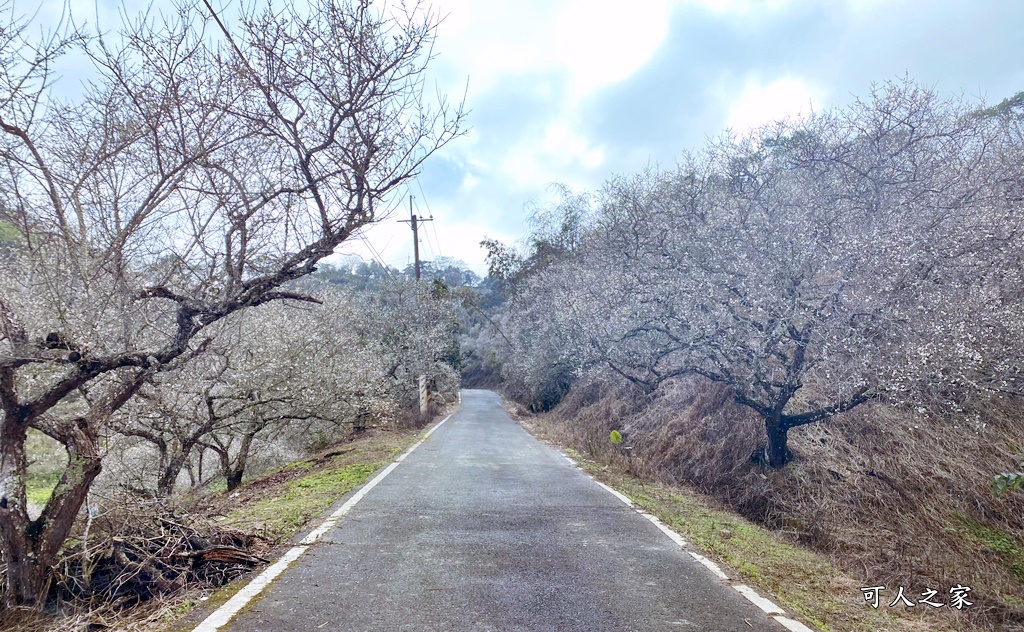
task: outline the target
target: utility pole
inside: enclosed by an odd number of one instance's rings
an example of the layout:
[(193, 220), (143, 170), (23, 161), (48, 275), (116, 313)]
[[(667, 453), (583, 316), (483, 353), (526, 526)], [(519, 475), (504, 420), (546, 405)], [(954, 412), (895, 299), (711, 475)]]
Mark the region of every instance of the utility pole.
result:
[(425, 219), (419, 218), (414, 214), (413, 207), (413, 200), (414, 196), (410, 195), (409, 199), (410, 211), (410, 220), (397, 220), (403, 223), (410, 223), (413, 231), (414, 247), (414, 261), (415, 279), (420, 281), (420, 263), (418, 241), (418, 222), (432, 221), (432, 218)]

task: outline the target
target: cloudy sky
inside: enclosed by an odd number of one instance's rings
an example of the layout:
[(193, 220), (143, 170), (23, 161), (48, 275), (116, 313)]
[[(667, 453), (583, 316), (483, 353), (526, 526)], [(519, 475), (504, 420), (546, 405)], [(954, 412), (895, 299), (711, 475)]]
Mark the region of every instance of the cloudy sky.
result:
[[(650, 165), (673, 166), (679, 155), (729, 128), (738, 132), (780, 118), (843, 105), (869, 92), (872, 84), (906, 76), (943, 94), (995, 103), (1024, 89), (1024, 0), (474, 0), (425, 0), (442, 17), (428, 84), (458, 101), (465, 93), (469, 133), (438, 152), (425, 166), (420, 177), (391, 202), (401, 210), (341, 249), (367, 260), (374, 258), (400, 268), (412, 260), (412, 236), (407, 224), (409, 194), (418, 213), (435, 219), (421, 233), (421, 256), (425, 261), (441, 255), (465, 260), (477, 273), (485, 273), (482, 239), (487, 235), (510, 243), (524, 236), (529, 205), (552, 203), (551, 183), (564, 183), (578, 192), (597, 189), (612, 175), (634, 173)], [(98, 15), (108, 27), (117, 22), (117, 13), (134, 14), (148, 3), (129, 0), (70, 0), (76, 17)], [(228, 16), (238, 0), (218, 0)], [(58, 6), (66, 0), (44, 0), (44, 8)], [(156, 0), (157, 9), (171, 0)]]
[[(457, 98), (465, 91), (471, 132), (436, 155), (410, 190), (419, 213), (434, 215), (420, 249), (424, 260), (440, 254), (460, 258), (482, 273), (485, 252), (477, 245), (485, 235), (511, 242), (524, 236), (527, 204), (552, 200), (549, 183), (562, 182), (579, 191), (597, 189), (609, 176), (636, 172), (653, 163), (671, 167), (683, 150), (694, 148), (728, 128), (739, 131), (788, 115), (840, 106), (868, 93), (872, 83), (908, 77), (943, 94), (997, 102), (1024, 89), (1024, 2), (1015, 0), (633, 0), (437, 0), (433, 6), (445, 16), (430, 77), (442, 90)], [(402, 268), (412, 256), (411, 231), (393, 218), (367, 232), (365, 237), (384, 261)], [(362, 240), (346, 249), (368, 259), (375, 256)]]

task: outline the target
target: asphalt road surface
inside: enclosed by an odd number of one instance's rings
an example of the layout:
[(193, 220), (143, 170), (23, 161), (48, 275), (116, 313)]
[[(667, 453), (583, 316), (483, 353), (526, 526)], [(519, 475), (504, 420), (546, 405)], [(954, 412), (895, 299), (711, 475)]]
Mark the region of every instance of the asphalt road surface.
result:
[(483, 631), (526, 630), (575, 631), (781, 631), (785, 629), (698, 563), (655, 526), (569, 464), (559, 453), (535, 439), (506, 416), (498, 396), (489, 391), (465, 390), (462, 408), (379, 484), (225, 629), (237, 631), (357, 631), (382, 630)]

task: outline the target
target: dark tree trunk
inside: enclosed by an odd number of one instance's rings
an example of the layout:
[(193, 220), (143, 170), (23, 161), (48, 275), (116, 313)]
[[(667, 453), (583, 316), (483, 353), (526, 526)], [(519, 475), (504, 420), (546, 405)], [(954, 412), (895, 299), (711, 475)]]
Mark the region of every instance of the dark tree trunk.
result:
[[(205, 428), (195, 433), (180, 444), (175, 440), (166, 454), (161, 446), (161, 462), (164, 466), (157, 483), (157, 497), (170, 497), (174, 490), (178, 477), (188, 462), (192, 452), (198, 441), (206, 432)], [(160, 446), (167, 445), (161, 442)]]
[(227, 491), (232, 491), (236, 489), (241, 485), (243, 474), (244, 472), (236, 468), (229, 468), (225, 475), (226, 481)]
[(174, 452), (169, 456), (157, 482), (157, 496), (163, 498), (169, 497), (173, 492), (178, 477), (185, 464), (186, 455), (180, 452)]
[[(219, 441), (217, 446), (211, 446), (211, 448), (217, 455), (220, 465), (221, 474), (225, 476), (226, 479), (229, 479), (229, 474), (231, 470), (230, 455), (228, 451), (230, 444), (226, 445), (220, 444)], [(228, 490), (231, 491), (230, 480), (228, 480)]]
[(0, 536), (7, 565), (7, 590), (4, 596), (5, 605), (9, 607), (20, 605), (35, 605), (42, 588), (42, 582), (32, 576), (32, 569), (30, 565), (33, 542), (28, 536), (29, 522), (24, 481), (27, 464), (25, 448), (27, 425), (16, 419), (4, 418), (0, 434)]
[(767, 439), (766, 454), (768, 464), (773, 468), (781, 468), (789, 461), (789, 452), (787, 448), (788, 434), (788, 429), (784, 422), (780, 413), (774, 413), (765, 417), (765, 423)]
[(242, 438), (234, 464), (229, 464), (225, 469), (225, 475), (228, 491), (232, 491), (241, 485), (242, 480), (251, 448), (253, 436), (247, 433)]
[(18, 606), (41, 607), (45, 602), (51, 578), (51, 569), (95, 478), (101, 472), (101, 462), (96, 437), (87, 432), (88, 425), (83, 423), (71, 429), (69, 436), (64, 437), (69, 463), (39, 518), (33, 521), (28, 518), (24, 486), (26, 462), (24, 452), (26, 425), (5, 420), (0, 445), (0, 490), (0, 539), (7, 562), (7, 588), (3, 602), (9, 607)]

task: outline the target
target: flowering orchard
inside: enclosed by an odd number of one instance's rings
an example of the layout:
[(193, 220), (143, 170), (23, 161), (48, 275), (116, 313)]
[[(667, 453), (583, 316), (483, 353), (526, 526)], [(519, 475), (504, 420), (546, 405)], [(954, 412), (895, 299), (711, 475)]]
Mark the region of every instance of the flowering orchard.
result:
[[(772, 125), (744, 137), (726, 136), (682, 158), (676, 168), (611, 179), (596, 197), (577, 237), (518, 281), (505, 322), (505, 375), (526, 394), (557, 368), (559, 379), (570, 381), (586, 372), (612, 375), (650, 392), (674, 376), (696, 375), (730, 386), (736, 402), (755, 410), (764, 419), (767, 464), (781, 468), (788, 459), (787, 432), (820, 421), (872, 399), (954, 411), (975, 392), (1021, 395), (1024, 328), (1021, 275), (1024, 250), (1024, 96), (990, 109), (962, 101), (946, 101), (910, 82), (883, 85), (850, 107)], [(570, 199), (565, 214), (578, 226), (578, 202)], [(538, 259), (537, 238), (527, 261)]]
[(370, 426), (387, 425), (418, 411), (418, 377), (424, 374), (440, 396), (453, 396), (457, 383), (455, 368), (448, 363), (454, 340), (455, 316), (449, 300), (435, 297), (422, 285), (398, 279), (386, 283), (380, 290), (353, 295), (323, 285), (308, 289), (322, 304), (272, 302), (210, 326), (211, 340), (203, 355), (154, 377), (115, 415), (112, 427), (123, 437), (141, 440), (158, 459), (136, 459), (135, 492), (169, 497), (184, 469), (195, 486), (223, 477), (229, 491), (239, 486), (253, 457), (268, 451), (296, 450), (298, 444), (313, 445)]
[[(141, 392), (156, 409), (173, 403), (149, 391), (160, 386), (162, 372), (196, 362), (196, 374), (213, 375), (238, 358), (203, 358), (216, 344), (215, 325), (249, 309), (278, 300), (317, 301), (289, 287), (359, 229), (382, 218), (390, 193), (415, 174), (425, 159), (460, 133), (461, 108), (423, 97), (423, 81), (438, 18), (415, 7), (408, 12), (343, 0), (318, 0), (308, 4), (276, 3), (261, 10), (245, 2), (231, 18), (218, 15), (209, 3), (184, 3), (168, 12), (126, 17), (122, 29), (99, 34), (77, 29), (81, 15), (47, 33), (20, 14), (15, 3), (0, 4), (0, 217), (4, 239), (0, 282), (0, 546), (6, 566), (5, 604), (41, 608), (46, 600), (50, 570), (104, 461), (103, 441), (126, 403)], [(26, 435), (32, 427), (65, 445), (70, 462), (39, 518), (30, 519), (25, 493)], [(69, 51), (90, 65), (88, 82), (60, 92), (68, 77), (56, 69)], [(215, 402), (214, 418), (232, 412)], [(199, 415), (195, 399), (181, 406)]]

